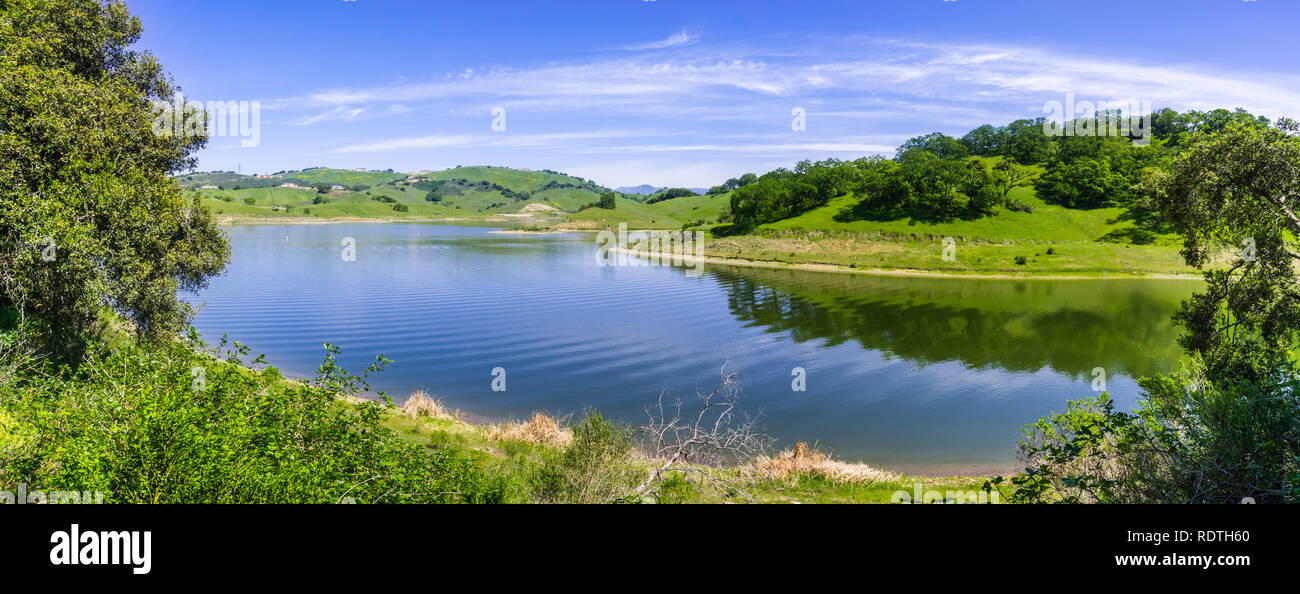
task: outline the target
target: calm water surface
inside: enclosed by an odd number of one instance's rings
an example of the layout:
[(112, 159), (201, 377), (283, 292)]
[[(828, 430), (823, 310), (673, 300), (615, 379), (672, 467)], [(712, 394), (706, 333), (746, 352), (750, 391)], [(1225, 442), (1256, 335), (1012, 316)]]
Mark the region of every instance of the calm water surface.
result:
[[(321, 361), (324, 341), (342, 346), (345, 367), (359, 373), (380, 353), (396, 361), (370, 383), (400, 400), (418, 388), (437, 395), (454, 408), (492, 419), (523, 418), (537, 409), (564, 415), (590, 407), (634, 423), (662, 390), (685, 399), (715, 384), (721, 364), (740, 373), (745, 409), (761, 415), (767, 430), (787, 446), (797, 440), (818, 442), (838, 457), (911, 473), (1003, 471), (1015, 465), (1014, 446), (1024, 425), (1091, 392), (1092, 369), (1105, 368), (1108, 388), (1121, 406), (1130, 407), (1139, 394), (1132, 378), (1163, 371), (1180, 356), (1170, 315), (1200, 281), (1141, 280), (1033, 281), (883, 277), (705, 265), (703, 276), (691, 277), (678, 267), (597, 267), (593, 235), (504, 235), (473, 227), (409, 224), (351, 224), (347, 225), (227, 227), (234, 253), (228, 272), (196, 297), (206, 305), (195, 324), (210, 342), (228, 333), (292, 376), (311, 376)], [(806, 369), (807, 390), (791, 391), (792, 368)], [(506, 369), (507, 391), (491, 391), (494, 367)], [(356, 239), (356, 262), (341, 260), (343, 238)]]

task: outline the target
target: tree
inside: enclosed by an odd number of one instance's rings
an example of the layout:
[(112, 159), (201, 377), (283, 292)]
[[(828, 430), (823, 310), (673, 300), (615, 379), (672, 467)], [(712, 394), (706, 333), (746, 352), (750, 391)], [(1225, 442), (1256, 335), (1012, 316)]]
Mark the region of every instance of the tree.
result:
[(1300, 144), (1294, 123), (1284, 118), (1272, 130), (1244, 118), (1228, 124), (1222, 133), (1199, 131), (1156, 184), (1155, 199), (1163, 215), (1184, 239), (1183, 255), (1188, 264), (1201, 268), (1228, 258), (1222, 267), (1205, 270), (1206, 290), (1187, 299), (1174, 318), (1187, 329), (1181, 341), (1190, 358), (1181, 371), (1138, 380), (1145, 394), (1135, 414), (1116, 411), (1108, 395), (1072, 402), (1067, 412), (1046, 418), (1027, 429), (1020, 452), (1030, 465), (1010, 481), (1017, 487), (1011, 498), (1016, 501), (1235, 503), (1247, 497), (1259, 502), (1295, 502), (1300, 496), (1300, 372), (1293, 358), (1300, 341), (1300, 296), (1295, 267), (1300, 261), (1300, 223), (1295, 208), (1300, 199)]
[[(171, 173), (194, 167), (193, 153), (207, 142), (203, 128), (183, 135), (155, 133), (152, 100), (170, 100), (174, 90), (153, 55), (128, 49), (140, 36), (141, 26), (122, 3), (87, 0), (10, 0), (0, 5), (0, 112), (0, 300), (0, 310), (13, 310), (28, 329), (40, 333), (49, 348), (74, 352), (97, 321), (100, 306), (107, 304), (128, 317), (142, 336), (166, 336), (182, 327), (192, 310), (177, 298), (177, 289), (196, 289), (224, 268), (230, 249), (199, 197), (186, 198)], [(202, 124), (204, 114), (188, 110), (180, 115)]]
[(967, 157), (968, 149), (961, 141), (938, 132), (934, 132), (927, 135), (911, 138), (898, 148), (897, 155), (900, 159), (908, 151), (919, 150), (927, 151), (942, 159), (957, 159)]
[(1161, 210), (1184, 239), (1183, 256), (1189, 264), (1200, 268), (1225, 251), (1236, 256), (1230, 269), (1206, 271), (1207, 290), (1188, 300), (1178, 318), (1190, 331), (1183, 341), (1185, 347), (1208, 360), (1210, 377), (1217, 380), (1237, 379), (1257, 381), (1267, 374), (1269, 357), (1293, 351), (1300, 328), (1300, 290), (1297, 286), (1295, 267), (1300, 257), (1300, 143), (1293, 130), (1263, 127), (1240, 121), (1230, 126), (1224, 134), (1203, 139), (1178, 157), (1157, 198)]
[(599, 208), (613, 210), (616, 208), (616, 195), (613, 191), (603, 193), (600, 197), (599, 204)]
[(1013, 188), (1028, 186), (1034, 175), (1033, 171), (1029, 168), (1017, 165), (1009, 159), (1003, 159), (993, 167), (995, 183), (1000, 188), (1002, 201), (1006, 201)]
[(1005, 129), (1007, 134), (1006, 140), (1001, 151), (1003, 155), (1025, 165), (1030, 165), (1046, 161), (1049, 155), (1049, 147), (1051, 143), (1043, 129), (1044, 118), (1038, 118), (1033, 120), (1025, 119), (1017, 120), (1007, 125)]
[(987, 156), (999, 154), (1009, 137), (1007, 131), (1003, 128), (999, 128), (986, 124), (973, 130), (961, 138), (962, 143), (970, 154)]
[(1035, 187), (1040, 197), (1047, 201), (1055, 202), (1071, 208), (1098, 208), (1109, 204), (1113, 201), (1125, 199), (1131, 186), (1130, 181), (1124, 176), (1113, 170), (1109, 161), (1103, 159), (1081, 158), (1070, 162), (1063, 162), (1052, 165), (1035, 183)]

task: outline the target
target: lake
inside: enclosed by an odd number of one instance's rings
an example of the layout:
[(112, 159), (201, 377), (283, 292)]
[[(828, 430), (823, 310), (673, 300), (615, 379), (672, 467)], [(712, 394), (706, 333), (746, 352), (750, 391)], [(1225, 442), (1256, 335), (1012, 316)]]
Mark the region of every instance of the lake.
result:
[[(995, 280), (860, 275), (707, 265), (698, 277), (679, 267), (598, 267), (594, 234), (520, 235), (490, 233), (489, 228), (427, 224), (337, 224), (333, 225), (226, 227), (234, 252), (227, 272), (192, 299), (205, 305), (194, 324), (211, 343), (228, 334), (291, 376), (314, 376), (327, 341), (344, 349), (340, 361), (359, 374), (381, 353), (395, 362), (370, 382), (399, 401), (419, 388), (476, 417), (493, 420), (523, 418), (538, 410), (560, 415), (579, 414), (587, 407), (635, 424), (663, 390), (687, 401), (716, 385), (721, 365), (740, 374), (743, 407), (786, 447), (798, 440), (819, 444), (841, 459), (917, 474), (1004, 472), (1015, 468), (1015, 444), (1024, 425), (1065, 406), (1066, 401), (1093, 395), (1094, 368), (1105, 369), (1106, 386), (1121, 407), (1132, 407), (1139, 394), (1133, 378), (1167, 370), (1181, 355), (1171, 314), (1200, 281), (1129, 279), (1065, 280)], [(803, 368), (806, 391), (792, 390), (793, 369)], [(355, 240), (355, 262), (342, 259), (344, 238)], [(504, 368), (505, 391), (493, 391), (494, 369)]]

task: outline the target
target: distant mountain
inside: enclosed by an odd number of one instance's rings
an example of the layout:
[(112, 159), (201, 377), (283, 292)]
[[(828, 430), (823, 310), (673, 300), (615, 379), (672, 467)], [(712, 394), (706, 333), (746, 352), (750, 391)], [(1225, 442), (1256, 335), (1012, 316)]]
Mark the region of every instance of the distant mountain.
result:
[(637, 186), (627, 186), (615, 188), (615, 191), (625, 194), (650, 195), (656, 192), (662, 188), (645, 184)]

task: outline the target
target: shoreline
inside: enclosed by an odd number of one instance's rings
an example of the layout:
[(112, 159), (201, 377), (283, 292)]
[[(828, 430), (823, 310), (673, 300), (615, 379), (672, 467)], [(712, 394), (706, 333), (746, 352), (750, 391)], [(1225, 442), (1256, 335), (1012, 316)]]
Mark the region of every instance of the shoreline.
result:
[[(695, 264), (697, 260), (705, 264), (714, 264), (728, 266), (794, 270), (834, 273), (842, 273), (881, 276), (991, 280), (1128, 280), (1136, 279), (1157, 280), (1201, 280), (1200, 276), (1162, 274), (1127, 274), (1099, 273), (1095, 275), (1075, 275), (1020, 273), (972, 273), (946, 272), (911, 269), (865, 269), (833, 264), (813, 263), (799, 263), (769, 260), (755, 260), (709, 256), (696, 256), (682, 255), (683, 265)], [(626, 248), (612, 247), (609, 251), (644, 258), (650, 257), (644, 250), (634, 250)]]
[[(979, 465), (941, 464), (930, 470), (907, 471), (876, 465), (864, 460), (853, 462), (832, 458), (837, 462), (865, 465), (877, 470), (913, 479), (955, 480), (970, 479), (985, 479), (997, 476), (1011, 476), (1023, 470), (1014, 464), (1003, 467), (996, 464)], [(527, 419), (490, 417), (455, 407), (447, 412), (451, 415), (447, 420), (475, 430), (487, 431), (496, 426), (523, 423)], [(364, 401), (384, 402), (368, 394), (366, 395), (347, 395), (342, 398), (347, 401), (357, 403)], [(400, 410), (401, 406), (394, 399), (394, 405)], [(430, 396), (441, 403), (443, 401), (435, 396)], [(828, 457), (833, 457), (833, 452), (827, 451)], [(549, 416), (550, 412), (540, 411)], [(298, 382), (302, 379), (289, 379)], [(577, 413), (569, 413), (570, 417)]]
[[(1202, 280), (1200, 275), (1158, 274), (1132, 274), (1104, 272), (1078, 274), (989, 272), (959, 272), (917, 269), (858, 268), (837, 264), (767, 260), (711, 256), (683, 256), (683, 262), (694, 263), (698, 257), (703, 263), (727, 266), (880, 276), (924, 278), (944, 278), (986, 280), (1102, 280), (1113, 279), (1130, 280), (1134, 279), (1155, 280)], [(500, 220), (452, 217), (440, 219), (310, 218), (304, 217), (287, 218), (237, 219), (230, 218), (219, 220), (218, 226), (263, 225), (324, 225), (357, 223), (378, 224), (416, 224), (439, 223), (470, 226), (499, 226)], [(514, 235), (554, 235), (580, 233), (599, 233), (600, 229), (556, 228), (544, 230), (502, 228), (488, 233)], [(609, 251), (646, 258), (644, 251), (613, 247)], [(648, 233), (658, 230), (644, 230)]]

